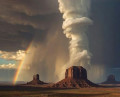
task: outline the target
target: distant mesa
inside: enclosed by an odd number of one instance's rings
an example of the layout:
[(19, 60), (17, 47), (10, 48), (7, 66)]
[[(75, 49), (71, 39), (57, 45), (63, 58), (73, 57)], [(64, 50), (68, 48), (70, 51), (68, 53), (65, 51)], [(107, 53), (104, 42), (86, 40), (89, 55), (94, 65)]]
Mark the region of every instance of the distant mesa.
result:
[(37, 74), (33, 76), (33, 80), (27, 83), (29, 85), (39, 85), (37, 84), (41, 85), (46, 84), (45, 82), (39, 80), (39, 74)]
[(57, 83), (52, 85), (51, 87), (54, 88), (84, 88), (87, 87), (85, 88), (90, 87), (95, 87), (99, 86), (93, 83), (87, 79), (87, 73), (86, 69), (82, 68), (84, 67), (78, 66), (73, 66), (69, 68), (68, 68), (65, 73), (65, 79), (64, 79)]
[(117, 82), (114, 75), (109, 75), (106, 81), (101, 83), (104, 84), (120, 84), (120, 82), (118, 80)]

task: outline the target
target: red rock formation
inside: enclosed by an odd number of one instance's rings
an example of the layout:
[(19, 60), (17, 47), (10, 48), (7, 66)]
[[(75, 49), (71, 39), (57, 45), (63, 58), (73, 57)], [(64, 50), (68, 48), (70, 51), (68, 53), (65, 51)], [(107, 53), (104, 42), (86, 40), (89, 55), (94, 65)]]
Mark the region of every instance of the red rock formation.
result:
[(120, 84), (120, 82), (116, 81), (115, 76), (113, 75), (109, 75), (106, 81), (101, 83), (104, 84)]
[(29, 85), (34, 85), (41, 84), (39, 85), (45, 84), (45, 83), (39, 80), (39, 74), (37, 74), (33, 76), (33, 80), (32, 81), (27, 83)]
[(65, 79), (64, 79), (61, 81), (51, 86), (54, 88), (81, 88), (84, 87), (82, 88), (87, 87), (94, 87), (99, 86), (91, 82), (87, 79), (87, 73), (86, 69), (82, 68), (84, 67), (78, 66), (73, 66), (69, 68), (68, 68), (65, 73)]
[(83, 69), (85, 68), (78, 66), (80, 67), (74, 66), (72, 67), (70, 67), (70, 68), (66, 70), (65, 77), (66, 78), (80, 79), (87, 79), (87, 73), (86, 69)]

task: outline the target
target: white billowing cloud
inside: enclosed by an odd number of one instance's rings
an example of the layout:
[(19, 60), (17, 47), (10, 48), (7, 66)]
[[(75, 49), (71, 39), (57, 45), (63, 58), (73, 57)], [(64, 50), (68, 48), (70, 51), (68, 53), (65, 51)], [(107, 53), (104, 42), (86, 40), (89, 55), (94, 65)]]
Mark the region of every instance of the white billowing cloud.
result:
[(0, 65), (0, 69), (17, 69), (17, 65), (15, 64), (10, 63), (8, 64), (4, 64)]
[[(14, 69), (14, 70), (18, 68), (19, 64), (14, 64), (11, 63), (7, 64), (0, 64), (0, 69)], [(24, 67), (23, 66), (23, 70), (29, 70), (31, 68), (28, 66)]]
[(22, 60), (25, 56), (25, 51), (23, 50), (19, 50), (16, 52), (12, 52), (0, 51), (0, 58), (2, 58), (8, 60), (14, 60), (18, 61)]

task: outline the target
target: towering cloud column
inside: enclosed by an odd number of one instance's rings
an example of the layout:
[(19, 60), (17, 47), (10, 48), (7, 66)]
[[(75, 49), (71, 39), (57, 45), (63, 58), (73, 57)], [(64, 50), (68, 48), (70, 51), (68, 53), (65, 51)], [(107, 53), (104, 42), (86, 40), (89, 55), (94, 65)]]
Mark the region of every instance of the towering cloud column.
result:
[(73, 65), (80, 66), (78, 65), (85, 67), (89, 64), (90, 64), (90, 61), (91, 55), (89, 51), (89, 43), (88, 45), (87, 31), (86, 33), (88, 26), (92, 24), (92, 20), (88, 18), (90, 6), (90, 0), (58, 0), (59, 4), (59, 9), (61, 13), (63, 13), (64, 22), (63, 23), (64, 35), (65, 33), (66, 37), (70, 39), (70, 45), (69, 49), (70, 53), (70, 57), (67, 67), (69, 67)]

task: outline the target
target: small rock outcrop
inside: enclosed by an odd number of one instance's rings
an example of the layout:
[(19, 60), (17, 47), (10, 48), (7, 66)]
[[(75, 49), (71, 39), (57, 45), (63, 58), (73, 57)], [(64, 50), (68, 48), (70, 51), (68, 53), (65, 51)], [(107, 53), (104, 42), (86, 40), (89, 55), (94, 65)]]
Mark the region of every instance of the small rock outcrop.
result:
[(120, 84), (120, 82), (118, 80), (117, 82), (114, 75), (109, 75), (106, 81), (101, 83), (104, 84)]
[(65, 73), (65, 79), (64, 79), (57, 83), (52, 85), (53, 88), (80, 88), (91, 87), (95, 87), (99, 86), (93, 83), (87, 79), (87, 73), (86, 69), (82, 68), (84, 67), (78, 66), (73, 66), (69, 68), (68, 68)]
[(39, 80), (39, 74), (37, 74), (33, 76), (33, 80), (27, 83), (29, 85), (36, 85), (41, 84), (39, 85), (45, 84), (47, 83), (43, 83), (45, 82)]

